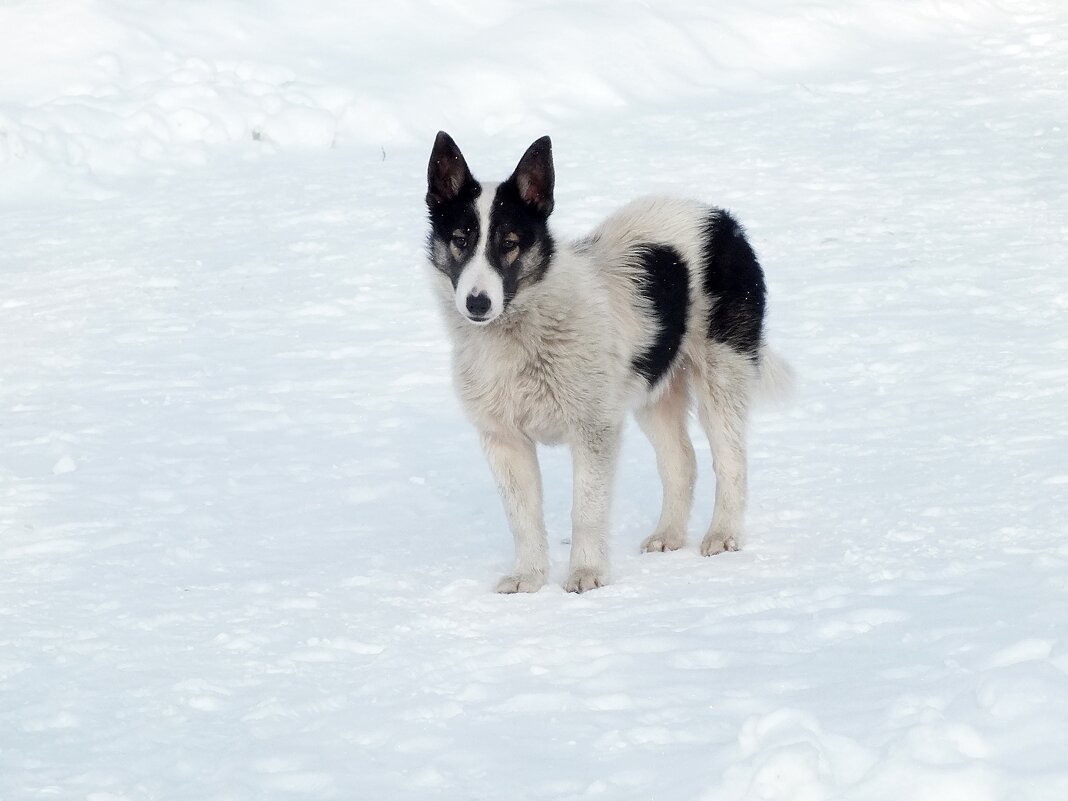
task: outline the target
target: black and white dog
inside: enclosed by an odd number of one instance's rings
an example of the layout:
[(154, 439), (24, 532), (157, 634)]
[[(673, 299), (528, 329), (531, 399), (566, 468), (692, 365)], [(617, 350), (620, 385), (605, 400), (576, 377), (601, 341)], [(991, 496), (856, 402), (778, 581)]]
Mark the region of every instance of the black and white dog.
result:
[(438, 133), (428, 167), (429, 257), (453, 345), (454, 382), (465, 411), (480, 433), (482, 444), (500, 491), (516, 545), (515, 567), (497, 586), (498, 592), (535, 592), (546, 583), (549, 562), (536, 443), (567, 443), (572, 450), (574, 479), (570, 571), (564, 588), (581, 593), (607, 582), (610, 493), (626, 414), (632, 410), (654, 446), (663, 487), (663, 506), (658, 526), (642, 544), (642, 551), (675, 550), (685, 545), (696, 476), (695, 456), (686, 426), (692, 393), (713, 454), (716, 483), (715, 510), (700, 553), (710, 555), (741, 547), (746, 496), (746, 418), (755, 385), (781, 386), (790, 380), (789, 368), (764, 348), (765, 283), (760, 265), (739, 224), (725, 211), (690, 200), (651, 196), (625, 205), (585, 238), (571, 243), (555, 239), (547, 224), (554, 205), (554, 170), (549, 137), (533, 142), (510, 177), (499, 185), (477, 182), (451, 136)]

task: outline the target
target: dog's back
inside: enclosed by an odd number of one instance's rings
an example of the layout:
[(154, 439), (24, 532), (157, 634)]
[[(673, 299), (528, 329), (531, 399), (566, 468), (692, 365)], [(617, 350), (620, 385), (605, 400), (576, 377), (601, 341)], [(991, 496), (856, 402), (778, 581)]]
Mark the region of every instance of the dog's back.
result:
[[(684, 339), (704, 337), (725, 345), (757, 363), (761, 352), (766, 295), (763, 272), (743, 229), (728, 212), (693, 200), (663, 196), (650, 196), (631, 201), (609, 217), (585, 240), (599, 267), (610, 272), (623, 274), (640, 284), (640, 293), (656, 316), (662, 330), (678, 323), (680, 305), (686, 306)], [(683, 273), (687, 276), (684, 287), (678, 284)]]

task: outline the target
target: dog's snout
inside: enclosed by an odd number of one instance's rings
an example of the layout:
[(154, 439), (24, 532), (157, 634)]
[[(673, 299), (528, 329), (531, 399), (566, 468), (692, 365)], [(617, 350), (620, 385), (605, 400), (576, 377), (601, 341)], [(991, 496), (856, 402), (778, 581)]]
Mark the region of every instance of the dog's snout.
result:
[(469, 294), (466, 299), (466, 307), (468, 311), (473, 317), (480, 318), (485, 316), (489, 311), (491, 307), (491, 299), (488, 294), (482, 292)]
[(501, 275), (483, 259), (473, 259), (461, 272), (454, 284), (454, 303), (459, 314), (469, 322), (478, 325), (488, 324), (501, 314), (504, 308), (504, 289)]

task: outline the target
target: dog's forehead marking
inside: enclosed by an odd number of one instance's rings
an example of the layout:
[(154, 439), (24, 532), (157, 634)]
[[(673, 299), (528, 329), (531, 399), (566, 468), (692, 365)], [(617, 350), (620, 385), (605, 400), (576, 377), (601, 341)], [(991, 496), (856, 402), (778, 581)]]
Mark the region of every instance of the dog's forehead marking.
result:
[(487, 236), (490, 229), (490, 219), (493, 208), (493, 201), (496, 194), (497, 184), (493, 183), (483, 184), (483, 191), (476, 201), (476, 210), (479, 219), (480, 237), (484, 239)]

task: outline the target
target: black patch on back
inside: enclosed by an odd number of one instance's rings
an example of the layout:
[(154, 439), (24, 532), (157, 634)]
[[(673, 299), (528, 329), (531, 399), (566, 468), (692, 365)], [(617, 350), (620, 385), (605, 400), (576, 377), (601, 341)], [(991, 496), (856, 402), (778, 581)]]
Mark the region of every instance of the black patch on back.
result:
[[(463, 267), (473, 255), (480, 239), (480, 224), (475, 202), (481, 194), (482, 186), (471, 177), (461, 188), (456, 197), (446, 201), (428, 204), (431, 227), (427, 242), (428, 256), (434, 266), (449, 277), (455, 287)], [(446, 251), (456, 229), (464, 231), (468, 241), (466, 249), (457, 260), (448, 251), (444, 264), (435, 256), (434, 241), (439, 240), (446, 245)]]
[(763, 272), (743, 229), (727, 211), (718, 209), (711, 212), (704, 227), (703, 235), (705, 246), (702, 285), (711, 305), (708, 317), (708, 337), (714, 341), (724, 343), (753, 359), (757, 357), (762, 338), (766, 299), (766, 290)]
[[(490, 213), (490, 229), (485, 240), (485, 251), (488, 262), (502, 276), (506, 308), (520, 288), (540, 281), (548, 269), (556, 246), (547, 226), (548, 215), (541, 213), (537, 207), (522, 200), (516, 180), (512, 177), (498, 186)], [(508, 233), (514, 233), (519, 239), (519, 255), (513, 263), (507, 264), (503, 258), (500, 248), (503, 240)]]
[(632, 359), (632, 368), (652, 386), (668, 371), (680, 348), (685, 331), (690, 302), (689, 287), (689, 269), (679, 252), (672, 247), (661, 245), (643, 245), (636, 251), (637, 263), (641, 270), (638, 286), (640, 293), (647, 299), (658, 324), (658, 334), (651, 345)]

